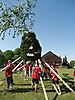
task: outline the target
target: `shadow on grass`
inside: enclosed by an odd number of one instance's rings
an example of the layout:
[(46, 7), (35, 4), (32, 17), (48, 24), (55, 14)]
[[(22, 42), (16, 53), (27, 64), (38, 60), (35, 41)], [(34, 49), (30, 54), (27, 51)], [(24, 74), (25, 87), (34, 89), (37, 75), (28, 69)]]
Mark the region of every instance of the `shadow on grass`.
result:
[(29, 86), (32, 84), (14, 84), (17, 86), (27, 86), (25, 85)]
[(13, 90), (11, 90), (12, 93), (16, 93), (16, 92), (18, 93), (21, 92), (19, 93), (28, 92), (32, 91), (31, 88), (17, 88)]
[(54, 100), (56, 100), (58, 95), (57, 93), (53, 99)]
[[(58, 96), (57, 92), (56, 94), (55, 97), (54, 96), (53, 100), (56, 100)], [(46, 92), (52, 92), (56, 92), (54, 89), (52, 91), (50, 90), (46, 90)]]

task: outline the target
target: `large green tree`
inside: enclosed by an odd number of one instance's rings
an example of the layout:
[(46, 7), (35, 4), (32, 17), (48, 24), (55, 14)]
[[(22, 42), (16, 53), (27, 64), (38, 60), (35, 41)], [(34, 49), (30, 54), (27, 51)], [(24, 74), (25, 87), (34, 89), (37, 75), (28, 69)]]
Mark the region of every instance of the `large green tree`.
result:
[(68, 61), (67, 60), (67, 56), (65, 54), (65, 57), (63, 59), (63, 65), (67, 65)]
[(34, 32), (27, 32), (29, 31), (25, 32), (25, 33), (22, 37), (22, 39), (20, 47), (21, 52), (21, 56), (25, 63), (27, 60), (33, 61), (36, 60), (41, 57), (41, 47), (38, 40), (37, 41), (36, 36)]
[(20, 48), (16, 48), (13, 52), (14, 56), (12, 59), (13, 60), (18, 59), (16, 58), (20, 57)]
[(2, 51), (0, 49), (0, 65), (3, 65), (4, 64), (6, 60)]
[(20, 48), (16, 48), (13, 52), (14, 55), (16, 55), (20, 56)]
[(35, 7), (36, 3), (37, 0), (25, 0), (23, 3), (22, 1), (24, 0), (18, 0), (18, 5), (16, 5), (10, 4), (9, 6), (5, 3), (4, 2), (0, 2), (0, 35), (2, 38), (3, 40), (7, 31), (10, 35), (12, 32), (11, 32), (13, 29), (13, 35), (12, 35), (14, 39), (15, 35), (17, 35), (24, 34), (26, 30), (30, 30), (33, 26), (34, 25), (34, 21), (33, 18), (35, 14), (32, 12), (32, 9)]
[(4, 55), (6, 59), (6, 61), (10, 59), (12, 60), (12, 59), (14, 55), (13, 56), (13, 51), (11, 50), (6, 50), (4, 53)]

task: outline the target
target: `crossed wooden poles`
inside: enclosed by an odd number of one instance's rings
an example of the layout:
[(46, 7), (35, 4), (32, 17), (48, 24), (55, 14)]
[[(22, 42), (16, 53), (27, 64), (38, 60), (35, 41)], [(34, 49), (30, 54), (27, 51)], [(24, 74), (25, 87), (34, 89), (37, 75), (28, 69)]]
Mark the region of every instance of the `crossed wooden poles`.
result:
[[(43, 61), (46, 65), (47, 66), (49, 67), (51, 71), (53, 71), (55, 75), (59, 78), (68, 89), (75, 94), (75, 92), (64, 80), (52, 69), (48, 63), (46, 63), (43, 59)], [(53, 86), (57, 93), (59, 92), (57, 90), (54, 84)], [(48, 97), (47, 96), (47, 98), (48, 98)], [(47, 100), (47, 99), (46, 98), (46, 100)]]
[[(23, 61), (23, 60), (11, 71), (14, 72), (16, 70)], [(12, 74), (5, 78), (0, 81), (0, 86), (4, 81), (5, 80), (13, 74), (12, 72)], [(12, 64), (19, 60), (20, 59), (22, 58), (20, 56), (19, 58), (12, 62)], [(9, 65), (7, 65), (7, 66), (0, 70), (0, 72), (1, 72), (6, 69)], [(25, 65), (21, 66), (24, 67), (24, 66)]]
[[(49, 67), (51, 71), (53, 71), (55, 75), (59, 78), (68, 89), (75, 94), (75, 91), (62, 79), (50, 66), (50, 65), (43, 60), (44, 63)], [(48, 99), (45, 89), (42, 78), (40, 76), (40, 79), (42, 86), (45, 97), (46, 100), (48, 100)], [(14, 70), (17, 69), (19, 65), (23, 62), (23, 60), (12, 70), (12, 72), (16, 71)], [(22, 58), (20, 56), (19, 58), (12, 62), (12, 64), (18, 60)], [(0, 70), (0, 72), (6, 69), (8, 66), (6, 66), (6, 67)], [(3, 79), (0, 83), (0, 84), (4, 83), (2, 82), (8, 78), (4, 78), (6, 79)], [(57, 91), (55, 86), (53, 86), (57, 93), (59, 92)], [(24, 64), (21, 68), (25, 66)], [(19, 67), (18, 71), (20, 69)], [(9, 76), (8, 75), (8, 77), (9, 77)]]
[[(14, 61), (13, 60), (12, 64), (19, 60), (20, 59), (22, 58), (20, 57), (18, 58)], [(1, 69), (0, 72), (1, 72), (6, 69), (9, 65), (7, 65), (7, 66)]]

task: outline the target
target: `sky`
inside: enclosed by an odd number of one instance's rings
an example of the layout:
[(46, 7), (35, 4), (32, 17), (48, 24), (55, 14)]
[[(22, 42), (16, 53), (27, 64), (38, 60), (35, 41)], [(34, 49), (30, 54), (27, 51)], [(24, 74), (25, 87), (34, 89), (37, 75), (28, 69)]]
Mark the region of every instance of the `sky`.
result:
[[(32, 29), (33, 33), (34, 31), (36, 35), (36, 37), (39, 41), (40, 44), (42, 48), (42, 55), (46, 54), (47, 52), (51, 51), (58, 56), (61, 56), (61, 58), (65, 57), (66, 54), (67, 58), (68, 61), (75, 60), (75, 0), (38, 0), (37, 4), (33, 11), (35, 14), (34, 21), (35, 19), (34, 26)], [(21, 42), (21, 36), (16, 36), (16, 37), (14, 40), (12, 37), (12, 33), (9, 37), (8, 33), (6, 33), (6, 36), (4, 40), (1, 40), (1, 37), (0, 40), (0, 48), (3, 52), (7, 50), (14, 50), (18, 47), (20, 46)], [(4, 2), (8, 1), (12, 3), (13, 4), (17, 4), (17, 0), (0, 0), (0, 2)]]

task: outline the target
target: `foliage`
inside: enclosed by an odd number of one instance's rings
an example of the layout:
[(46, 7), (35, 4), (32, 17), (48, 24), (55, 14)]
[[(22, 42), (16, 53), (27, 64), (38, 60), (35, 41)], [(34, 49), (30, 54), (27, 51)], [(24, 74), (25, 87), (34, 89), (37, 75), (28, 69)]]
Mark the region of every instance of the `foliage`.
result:
[(10, 59), (12, 60), (13, 56), (14, 56), (12, 50), (6, 50), (4, 53), (5, 59), (6, 57), (6, 61)]
[(70, 61), (69, 65), (73, 68), (75, 64), (74, 60)]
[(3, 65), (4, 64), (6, 60), (2, 51), (0, 49), (0, 65)]
[(5, 50), (7, 51), (3, 52), (0, 50), (0, 63), (1, 65), (6, 63), (8, 59), (9, 60), (10, 59), (14, 61), (15, 60), (20, 57), (20, 48), (16, 48), (14, 51), (10, 50)]
[(20, 47), (21, 52), (21, 56), (25, 63), (27, 60), (33, 61), (41, 57), (41, 47), (38, 40), (37, 41), (36, 36), (34, 32), (25, 32), (25, 34), (23, 35)]
[(14, 39), (15, 35), (19, 35), (25, 33), (26, 30), (30, 30), (33, 26), (34, 25), (34, 21), (33, 18), (35, 14), (32, 12), (32, 10), (36, 5), (37, 0), (25, 0), (25, 2), (20, 2), (22, 1), (18, 0), (18, 5), (12, 5), (12, 4), (9, 6), (3, 2), (0, 2), (0, 37), (1, 35), (3, 40), (7, 31), (9, 34), (9, 36), (12, 30), (14, 31), (13, 36)]
[(13, 60), (15, 60), (21, 56), (17, 55), (14, 55), (12, 59)]
[(67, 65), (68, 61), (67, 60), (66, 54), (65, 57), (63, 59), (63, 65)]
[(20, 56), (20, 48), (16, 48), (13, 52), (14, 55), (16, 55)]

